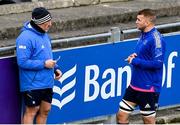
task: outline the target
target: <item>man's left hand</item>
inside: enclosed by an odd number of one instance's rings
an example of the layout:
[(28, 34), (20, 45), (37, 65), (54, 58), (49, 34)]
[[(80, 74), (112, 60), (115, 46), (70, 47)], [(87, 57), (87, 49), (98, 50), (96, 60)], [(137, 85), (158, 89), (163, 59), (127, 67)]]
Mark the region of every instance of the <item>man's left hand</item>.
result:
[(55, 79), (58, 80), (61, 78), (62, 74), (62, 73), (58, 68), (55, 72)]

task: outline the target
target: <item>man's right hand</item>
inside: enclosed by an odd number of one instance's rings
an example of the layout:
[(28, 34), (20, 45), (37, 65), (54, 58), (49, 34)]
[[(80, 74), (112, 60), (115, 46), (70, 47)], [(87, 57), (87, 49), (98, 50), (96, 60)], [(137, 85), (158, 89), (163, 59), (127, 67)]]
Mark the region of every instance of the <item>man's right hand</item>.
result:
[(54, 68), (54, 67), (56, 63), (57, 62), (51, 59), (49, 59), (45, 61), (45, 67), (48, 68)]

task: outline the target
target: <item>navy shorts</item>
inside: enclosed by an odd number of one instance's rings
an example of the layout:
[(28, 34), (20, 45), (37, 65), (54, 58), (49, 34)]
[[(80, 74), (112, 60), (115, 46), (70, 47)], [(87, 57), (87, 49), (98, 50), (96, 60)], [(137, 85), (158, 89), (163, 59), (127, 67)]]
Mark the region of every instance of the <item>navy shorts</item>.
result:
[(41, 102), (41, 101), (45, 101), (49, 103), (53, 102), (52, 101), (53, 91), (51, 88), (46, 88), (48, 89), (42, 89), (27, 91), (23, 92), (23, 96), (25, 105), (31, 107), (35, 106), (39, 106)]
[(161, 93), (153, 92), (143, 92), (137, 91), (133, 89), (129, 86), (126, 90), (125, 94), (123, 98), (124, 100), (132, 102), (137, 104), (139, 107), (141, 111), (156, 111), (158, 107), (159, 94)]

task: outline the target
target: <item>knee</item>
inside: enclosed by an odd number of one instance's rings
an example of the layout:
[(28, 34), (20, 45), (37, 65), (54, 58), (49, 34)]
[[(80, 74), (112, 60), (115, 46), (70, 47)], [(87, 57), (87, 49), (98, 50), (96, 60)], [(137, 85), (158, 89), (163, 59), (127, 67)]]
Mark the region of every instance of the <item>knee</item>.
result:
[(122, 99), (121, 103), (120, 101), (120, 105), (119, 112), (117, 114), (117, 123), (120, 123), (123, 124), (121, 123), (125, 124), (129, 123), (129, 114), (133, 111), (136, 104)]
[(116, 119), (117, 123), (122, 124), (128, 124), (129, 122), (128, 118), (129, 120), (129, 114), (125, 113), (121, 111), (119, 111), (116, 116)]
[(26, 115), (31, 116), (35, 116), (39, 110), (39, 106), (35, 107), (26, 107), (25, 114)]
[(121, 111), (119, 111), (116, 116), (117, 120), (123, 119), (123, 113), (122, 115)]
[(47, 117), (49, 112), (50, 112), (50, 108), (46, 109), (48, 108), (45, 109), (40, 111), (40, 115), (44, 117)]
[(140, 111), (142, 114), (144, 123), (147, 124), (155, 124), (155, 120), (156, 112), (154, 111)]
[(155, 117), (143, 117), (144, 124), (155, 124)]

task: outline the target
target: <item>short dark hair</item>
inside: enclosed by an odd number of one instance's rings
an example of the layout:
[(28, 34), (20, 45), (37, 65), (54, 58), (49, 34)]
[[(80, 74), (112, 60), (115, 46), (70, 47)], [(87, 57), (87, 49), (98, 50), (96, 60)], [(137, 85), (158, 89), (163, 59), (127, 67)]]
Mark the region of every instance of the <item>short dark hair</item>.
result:
[(144, 15), (145, 17), (149, 17), (149, 18), (151, 22), (155, 22), (156, 18), (156, 15), (154, 10), (150, 9), (142, 9), (144, 10), (140, 10), (138, 13), (138, 15)]

